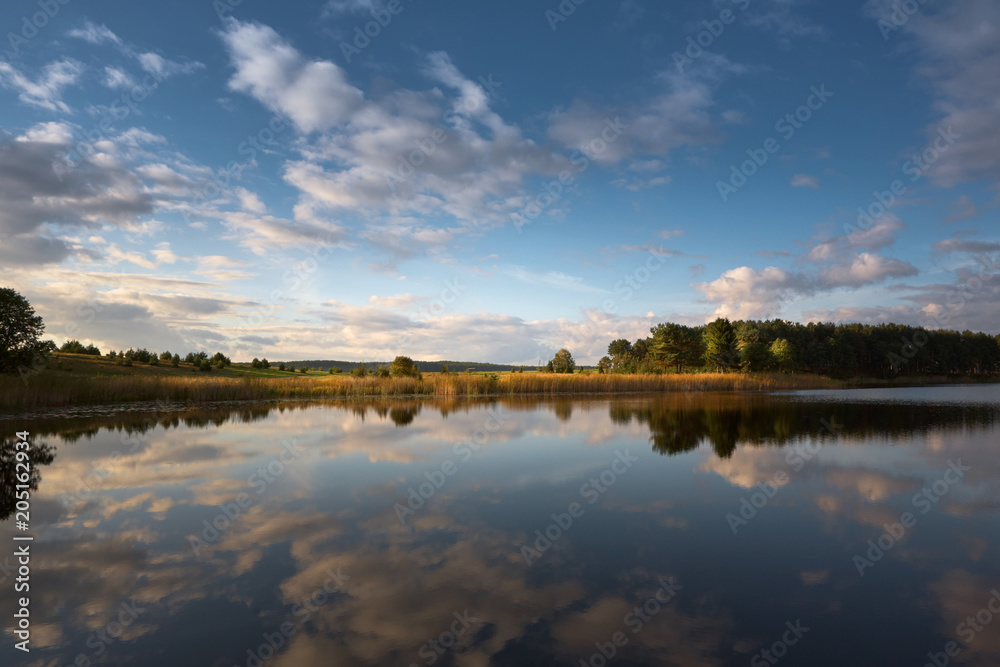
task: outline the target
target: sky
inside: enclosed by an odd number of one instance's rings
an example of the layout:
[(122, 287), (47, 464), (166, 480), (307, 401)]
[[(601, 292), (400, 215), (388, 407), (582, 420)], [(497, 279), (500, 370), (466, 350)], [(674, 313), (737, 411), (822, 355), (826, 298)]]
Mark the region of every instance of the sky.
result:
[(224, 352), (233, 358), (383, 360), (397, 356), (534, 365), (566, 346), (580, 363), (596, 363), (612, 339), (644, 337), (657, 322), (704, 323), (717, 317), (906, 324), (1000, 333), (1000, 236), (996, 228), (1000, 184), (1000, 5), (989, 0), (914, 1), (722, 0), (703, 2), (556, 0), (437, 4), (428, 0), (318, 0), (277, 5), (259, 0), (205, 0), (158, 3), (16, 0), (0, 6), (0, 281), (30, 299), (57, 344), (72, 338), (107, 348)]

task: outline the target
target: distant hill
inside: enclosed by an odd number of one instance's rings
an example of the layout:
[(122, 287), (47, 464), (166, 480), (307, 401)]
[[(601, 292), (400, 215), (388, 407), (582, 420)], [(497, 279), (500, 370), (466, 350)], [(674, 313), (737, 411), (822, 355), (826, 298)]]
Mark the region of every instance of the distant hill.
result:
[[(436, 372), (440, 370), (442, 365), (447, 365), (450, 372), (463, 372), (467, 370), (474, 372), (493, 372), (510, 371), (521, 367), (514, 365), (497, 364), (482, 362), (442, 361), (421, 361), (415, 360), (414, 363), (421, 372)], [(338, 367), (346, 372), (360, 366), (363, 362), (358, 362), (331, 360), (301, 360), (295, 361), (283, 362), (297, 367), (319, 368), (326, 371), (333, 367)], [(364, 361), (363, 363), (368, 370), (376, 369), (380, 366), (389, 366), (391, 361)], [(273, 368), (281, 361), (268, 360)], [(532, 370), (535, 368), (525, 366), (525, 370)]]

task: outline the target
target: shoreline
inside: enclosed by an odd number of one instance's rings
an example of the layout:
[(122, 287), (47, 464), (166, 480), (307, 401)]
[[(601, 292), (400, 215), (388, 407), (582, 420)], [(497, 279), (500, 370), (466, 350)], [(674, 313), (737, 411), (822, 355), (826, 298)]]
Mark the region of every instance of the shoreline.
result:
[[(0, 376), (0, 416), (49, 408), (109, 406), (159, 402), (197, 406), (205, 404), (236, 401), (375, 399), (390, 398), (468, 398), (614, 396), (685, 392), (735, 392), (756, 394), (781, 391), (906, 387), (1000, 383), (999, 376), (912, 376), (889, 379), (861, 378), (835, 379), (812, 374), (748, 373), (630, 374), (468, 373), (426, 374), (420, 379), (408, 377), (386, 378), (373, 377), (357, 378), (344, 375), (312, 374), (283, 377), (260, 376), (236, 366), (223, 377), (175, 369), (172, 374), (141, 367), (118, 373), (88, 372), (86, 367), (78, 370), (46, 370), (24, 380), (16, 376)], [(86, 366), (74, 359), (71, 363)]]

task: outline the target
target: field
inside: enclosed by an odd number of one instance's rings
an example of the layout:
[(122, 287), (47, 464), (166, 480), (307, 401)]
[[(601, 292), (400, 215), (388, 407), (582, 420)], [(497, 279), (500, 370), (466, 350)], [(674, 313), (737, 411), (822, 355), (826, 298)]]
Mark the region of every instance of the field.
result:
[[(400, 396), (492, 396), (596, 394), (684, 391), (763, 391), (849, 387), (872, 383), (835, 380), (814, 375), (718, 373), (651, 375), (629, 375), (589, 373), (566, 375), (532, 372), (516, 373), (427, 373), (421, 378), (355, 378), (345, 374), (332, 375), (318, 371), (303, 373), (236, 365), (207, 372), (196, 371), (190, 364), (153, 366), (137, 363), (130, 367), (99, 357), (58, 353), (50, 361), (48, 367), (29, 377), (0, 376), (0, 412), (9, 413), (44, 407), (109, 404), (139, 401), (175, 401), (196, 403), (238, 400), (357, 398)], [(920, 378), (919, 383), (944, 382), (948, 378)], [(895, 383), (907, 384), (903, 378)]]

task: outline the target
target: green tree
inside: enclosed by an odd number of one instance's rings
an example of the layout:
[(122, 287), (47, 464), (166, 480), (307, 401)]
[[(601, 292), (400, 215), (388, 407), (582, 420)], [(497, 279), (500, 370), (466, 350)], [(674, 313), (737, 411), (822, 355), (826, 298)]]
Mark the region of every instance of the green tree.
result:
[(36, 314), (29, 302), (15, 290), (8, 288), (0, 288), (0, 372), (13, 372), (30, 367), (38, 368), (43, 365), (54, 348), (54, 342), (39, 340), (44, 330), (44, 324), (42, 318)]
[(359, 366), (354, 367), (351, 371), (350, 375), (353, 377), (362, 378), (367, 375), (366, 365), (362, 362)]
[(632, 353), (632, 345), (630, 341), (626, 339), (616, 339), (609, 344), (608, 353), (611, 363), (611, 370), (615, 372), (627, 372), (631, 363)]
[(406, 356), (397, 356), (391, 364), (389, 371), (393, 377), (411, 377), (420, 378), (421, 374), (411, 358)]
[(782, 337), (773, 341), (769, 350), (771, 356), (777, 369), (783, 372), (793, 372), (796, 368), (796, 362), (794, 350), (790, 342)]
[(704, 357), (707, 365), (715, 368), (720, 371), (728, 371), (735, 367), (738, 362), (737, 342), (734, 329), (727, 318), (719, 318), (706, 326), (704, 332), (704, 338), (705, 348)]
[(559, 373), (573, 373), (576, 367), (576, 364), (570, 352), (564, 348), (558, 351), (550, 362), (552, 366), (552, 372)]
[(650, 354), (654, 363), (674, 368), (678, 373), (683, 372), (684, 367), (697, 366), (703, 356), (701, 336), (697, 329), (674, 323), (664, 323), (652, 328), (652, 342), (650, 346)]
[(443, 374), (448, 374), (449, 370), (447, 364), (442, 364), (440, 369), (440, 373)]

